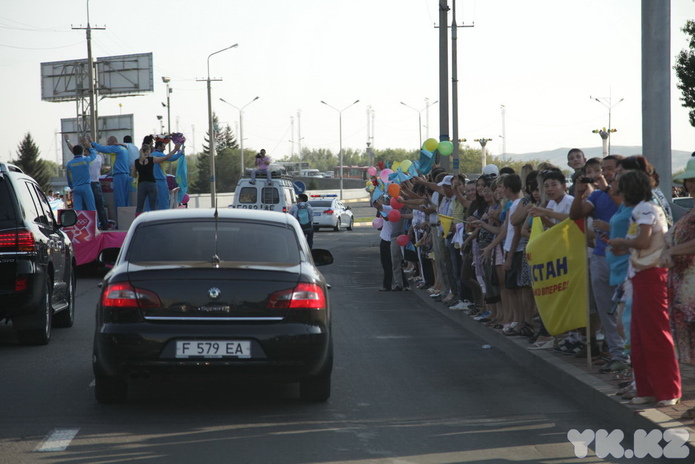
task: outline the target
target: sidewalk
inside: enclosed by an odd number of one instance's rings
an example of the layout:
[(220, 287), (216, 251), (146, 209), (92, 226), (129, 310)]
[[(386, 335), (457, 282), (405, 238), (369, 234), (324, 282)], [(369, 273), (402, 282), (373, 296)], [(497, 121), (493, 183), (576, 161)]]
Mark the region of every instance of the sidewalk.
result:
[(448, 309), (445, 305), (432, 301), (427, 292), (420, 290), (413, 290), (414, 294), (441, 314), (459, 324), (481, 340), (482, 344), (501, 351), (513, 361), (541, 380), (549, 383), (579, 401), (586, 410), (598, 415), (608, 416), (626, 430), (643, 429), (647, 431), (658, 429), (663, 431), (676, 428), (686, 428), (690, 434), (688, 445), (690, 449), (690, 456), (695, 456), (695, 421), (691, 419), (681, 419), (681, 415), (688, 409), (695, 407), (695, 366), (681, 364), (682, 387), (683, 395), (680, 404), (666, 408), (655, 408), (630, 405), (628, 401), (615, 394), (618, 389), (617, 384), (623, 379), (616, 379), (613, 374), (600, 374), (598, 370), (600, 366), (593, 365), (590, 371), (585, 360), (553, 350), (528, 350), (529, 344), (526, 337), (508, 337), (482, 323), (474, 321), (472, 317), (461, 312)]

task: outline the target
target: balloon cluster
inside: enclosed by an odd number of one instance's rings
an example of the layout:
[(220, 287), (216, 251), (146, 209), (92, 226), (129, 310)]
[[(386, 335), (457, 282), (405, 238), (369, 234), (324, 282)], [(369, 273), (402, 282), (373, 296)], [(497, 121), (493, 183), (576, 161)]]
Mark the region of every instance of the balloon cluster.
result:
[[(448, 140), (438, 141), (434, 138), (429, 138), (422, 144), (419, 160), (405, 160), (401, 162), (388, 163), (380, 162), (375, 166), (371, 166), (366, 170), (371, 179), (366, 182), (365, 189), (372, 194), (372, 202), (387, 194), (391, 197), (390, 204), (393, 209), (386, 216), (389, 221), (396, 222), (401, 218), (400, 210), (404, 205), (398, 200), (401, 192), (400, 183), (418, 175), (426, 175), (431, 171), (435, 160), (434, 151), (443, 156), (450, 156), (454, 150), (454, 144)], [(385, 219), (378, 217), (372, 221), (373, 228), (380, 229), (383, 225)], [(396, 240), (404, 246), (409, 242), (408, 236), (402, 235)]]

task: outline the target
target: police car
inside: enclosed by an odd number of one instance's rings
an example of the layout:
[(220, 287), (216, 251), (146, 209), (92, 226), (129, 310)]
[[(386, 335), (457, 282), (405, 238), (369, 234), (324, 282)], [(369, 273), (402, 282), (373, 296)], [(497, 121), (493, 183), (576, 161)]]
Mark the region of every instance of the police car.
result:
[(247, 176), (240, 179), (235, 190), (233, 202), (230, 208), (252, 209), (284, 212), (288, 212), (296, 202), (296, 198), (294, 186), (291, 176), (287, 175), (284, 170), (271, 164), (271, 180), (269, 185), (263, 174), (258, 174), (255, 184), (251, 183), (251, 179), (248, 176), (249, 170), (246, 171)]
[(311, 195), (308, 203), (311, 207), (313, 212), (313, 223), (314, 231), (318, 231), (321, 228), (332, 228), (336, 231), (339, 231), (341, 227), (345, 227), (349, 230), (353, 230), (354, 224), (354, 216), (350, 208), (337, 198), (337, 194), (329, 195)]

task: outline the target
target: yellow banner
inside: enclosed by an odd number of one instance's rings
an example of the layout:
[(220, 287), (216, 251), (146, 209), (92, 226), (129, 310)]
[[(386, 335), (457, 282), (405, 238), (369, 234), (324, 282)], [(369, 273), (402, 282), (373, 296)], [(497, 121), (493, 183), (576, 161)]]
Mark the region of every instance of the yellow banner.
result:
[(531, 268), (533, 293), (541, 317), (546, 328), (551, 335), (555, 335), (586, 326), (587, 296), (587, 261), (585, 236), (575, 222), (568, 219), (543, 232), (541, 221), (534, 219), (531, 237), (526, 249), (528, 263)]

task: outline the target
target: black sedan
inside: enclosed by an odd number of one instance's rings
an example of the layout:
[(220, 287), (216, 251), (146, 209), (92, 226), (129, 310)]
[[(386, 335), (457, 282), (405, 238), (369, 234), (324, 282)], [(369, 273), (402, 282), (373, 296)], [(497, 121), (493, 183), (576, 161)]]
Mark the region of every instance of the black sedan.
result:
[(326, 250), (310, 250), (296, 218), (284, 213), (237, 209), (176, 209), (150, 212), (139, 216), (132, 224), (113, 268), (104, 278), (97, 314), (93, 362), (96, 399), (104, 404), (126, 400), (129, 382), (165, 374), (232, 376), (236, 378), (299, 382), (301, 399), (324, 402), (330, 395), (333, 358), (330, 303), (325, 279), (316, 266), (333, 263), (333, 256)]

